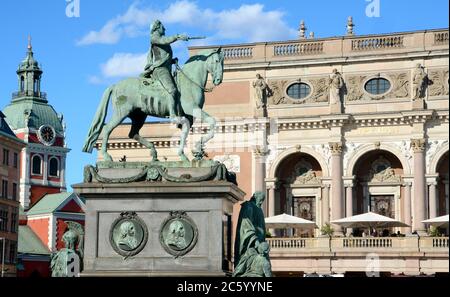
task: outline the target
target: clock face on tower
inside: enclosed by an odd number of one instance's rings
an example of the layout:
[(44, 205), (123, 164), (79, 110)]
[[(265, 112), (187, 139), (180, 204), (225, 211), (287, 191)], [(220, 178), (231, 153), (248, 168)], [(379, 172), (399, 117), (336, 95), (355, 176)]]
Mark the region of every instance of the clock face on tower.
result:
[(42, 125), (39, 129), (38, 133), (38, 137), (41, 142), (45, 145), (49, 146), (53, 144), (55, 140), (55, 131), (53, 127), (49, 125)]

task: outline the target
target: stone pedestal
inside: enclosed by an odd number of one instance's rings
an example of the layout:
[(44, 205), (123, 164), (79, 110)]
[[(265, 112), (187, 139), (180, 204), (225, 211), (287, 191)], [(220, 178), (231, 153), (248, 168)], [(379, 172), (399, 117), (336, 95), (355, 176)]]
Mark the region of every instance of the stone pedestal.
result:
[[(172, 182), (164, 180), (149, 181), (151, 180), (122, 183), (85, 182), (73, 186), (74, 191), (86, 200), (84, 269), (80, 276), (224, 276), (232, 271), (231, 241), (233, 204), (243, 200), (245, 193), (230, 181), (217, 179), (194, 182)], [(108, 177), (120, 176), (120, 172), (130, 175), (129, 169), (108, 169)], [(194, 168), (190, 174), (192, 178), (196, 176)], [(183, 170), (182, 175), (186, 178), (188, 174)]]

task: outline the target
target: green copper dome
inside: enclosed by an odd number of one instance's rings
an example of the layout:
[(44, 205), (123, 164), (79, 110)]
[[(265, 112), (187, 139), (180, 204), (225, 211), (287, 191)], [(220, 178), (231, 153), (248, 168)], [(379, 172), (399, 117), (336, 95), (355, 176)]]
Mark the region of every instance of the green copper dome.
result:
[(28, 98), (20, 100), (15, 100), (7, 106), (3, 111), (6, 117), (5, 119), (9, 126), (14, 130), (20, 129), (28, 127), (38, 129), (43, 125), (51, 125), (58, 134), (62, 135), (64, 131), (62, 124), (62, 120), (52, 106), (31, 98)]

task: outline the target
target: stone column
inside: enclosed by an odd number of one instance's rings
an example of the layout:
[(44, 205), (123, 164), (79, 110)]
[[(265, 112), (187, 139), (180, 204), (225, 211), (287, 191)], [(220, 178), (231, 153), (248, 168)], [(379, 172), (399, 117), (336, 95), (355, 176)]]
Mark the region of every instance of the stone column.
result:
[(276, 199), (275, 195), (276, 185), (276, 180), (266, 180), (267, 184), (268, 196), (268, 210), (267, 212), (268, 216), (274, 216), (275, 214)]
[(330, 208), (329, 199), (330, 185), (328, 184), (324, 184), (322, 187), (322, 192), (323, 190), (322, 197), (322, 225), (325, 225), (325, 223), (329, 223), (330, 221)]
[(62, 155), (60, 161), (60, 185), (62, 190), (66, 190), (66, 176), (65, 178), (66, 172), (66, 159), (65, 155)]
[(429, 200), (429, 218), (434, 218), (438, 216), (438, 203), (437, 186), (437, 182), (435, 181), (428, 183), (429, 191), (429, 196), (428, 194)]
[(347, 185), (346, 188), (346, 217), (352, 216), (353, 214), (353, 186), (349, 185)]
[[(275, 215), (276, 200), (276, 180), (266, 180), (266, 183), (268, 195), (267, 201), (268, 199), (268, 205), (267, 203), (268, 209), (266, 213), (265, 213), (267, 217), (270, 217)], [(273, 235), (271, 236), (276, 236), (279, 234), (275, 234), (275, 229), (271, 228), (270, 227), (269, 232)]]
[(286, 214), (293, 215), (293, 208), (292, 210), (293, 202), (292, 190), (289, 185), (284, 185), (286, 190), (286, 199), (285, 210)]
[(258, 148), (253, 151), (254, 156), (255, 180), (255, 187), (254, 192), (260, 191), (265, 192), (266, 187), (265, 186), (265, 175), (266, 167), (265, 160), (266, 162), (267, 151)]
[(425, 225), (421, 222), (426, 219), (426, 199), (425, 166), (425, 139), (411, 139), (411, 146), (414, 152), (414, 199), (413, 197), (414, 205), (413, 226), (413, 230), (416, 231), (420, 235), (426, 235), (426, 230)]
[[(412, 183), (410, 182), (405, 182), (404, 186), (404, 190), (403, 217), (403, 222), (411, 226), (412, 223), (411, 218), (411, 189)], [(405, 230), (406, 233), (411, 233), (412, 229), (411, 227), (406, 227)]]
[(444, 180), (443, 182), (444, 184), (445, 190), (444, 194), (445, 192), (445, 209), (446, 209), (445, 213), (448, 214), (449, 212), (449, 184), (448, 180)]
[(43, 167), (42, 173), (43, 181), (43, 185), (47, 186), (48, 184), (48, 162), (49, 158), (48, 154), (44, 154), (43, 164), (42, 169)]
[[(353, 216), (353, 184), (348, 184), (348, 182), (345, 186), (346, 192), (346, 201), (345, 216), (348, 217)], [(351, 228), (347, 228), (346, 233), (348, 235), (350, 235), (353, 231), (353, 229)]]
[[(343, 147), (341, 142), (335, 142), (329, 144), (331, 153), (332, 154), (331, 159), (331, 221), (339, 219), (344, 217), (343, 213), (343, 185), (342, 176), (343, 172), (342, 163), (342, 149)], [(343, 235), (341, 226), (334, 225), (335, 235), (339, 236)]]

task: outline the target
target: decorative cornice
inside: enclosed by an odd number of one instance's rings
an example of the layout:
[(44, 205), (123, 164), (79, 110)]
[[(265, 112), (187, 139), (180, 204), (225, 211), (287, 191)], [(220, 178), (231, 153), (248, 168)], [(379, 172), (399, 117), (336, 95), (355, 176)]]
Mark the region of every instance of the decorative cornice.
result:
[[(359, 127), (409, 126), (419, 123), (425, 123), (428, 121), (433, 120), (445, 123), (449, 122), (449, 110), (418, 110), (416, 111), (411, 111), (376, 114), (378, 113), (358, 114), (327, 115), (310, 117), (299, 117), (275, 119), (271, 121), (275, 123), (277, 131), (328, 129), (335, 127), (344, 127), (348, 125)], [(270, 126), (270, 121), (267, 119), (250, 119), (241, 121), (218, 122), (215, 132), (216, 134), (235, 133), (251, 133), (275, 128)], [(108, 149), (146, 149), (143, 145), (131, 139), (121, 137), (108, 143)], [(157, 148), (166, 148), (179, 147), (179, 140), (174, 140), (173, 136), (169, 136), (153, 140), (146, 137), (146, 139), (153, 142)], [(197, 135), (206, 133), (208, 129), (207, 124), (201, 125), (194, 125), (193, 130), (189, 135)], [(64, 148), (50, 147), (46, 147), (46, 152), (49, 149), (65, 150)], [(101, 148), (101, 138), (96, 145), (97, 150)]]

